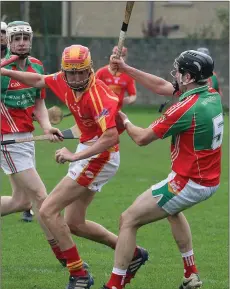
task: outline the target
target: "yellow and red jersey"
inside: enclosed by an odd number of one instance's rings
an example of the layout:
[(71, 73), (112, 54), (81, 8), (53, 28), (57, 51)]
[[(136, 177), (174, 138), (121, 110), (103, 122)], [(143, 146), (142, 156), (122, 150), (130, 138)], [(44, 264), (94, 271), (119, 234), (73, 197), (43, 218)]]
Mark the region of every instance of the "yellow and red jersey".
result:
[(124, 73), (116, 73), (116, 75), (111, 74), (109, 70), (109, 66), (108, 65), (99, 69), (96, 73), (96, 78), (102, 80), (119, 98), (120, 103), (121, 101), (121, 105), (123, 104), (123, 100), (125, 95), (125, 92), (127, 92), (129, 96), (134, 95), (136, 95), (136, 87), (135, 80), (131, 77), (128, 75)]
[(93, 74), (87, 89), (83, 92), (81, 96), (77, 98), (74, 91), (67, 84), (64, 80), (62, 72), (59, 72), (54, 74), (46, 76), (45, 79), (46, 84), (57, 96), (63, 103), (65, 103), (74, 116), (76, 123), (78, 127), (81, 132), (80, 142), (85, 142), (90, 140), (97, 139), (102, 135), (104, 131), (108, 129), (116, 126), (115, 117), (117, 113), (120, 108), (119, 100), (117, 96), (101, 81), (95, 78)]

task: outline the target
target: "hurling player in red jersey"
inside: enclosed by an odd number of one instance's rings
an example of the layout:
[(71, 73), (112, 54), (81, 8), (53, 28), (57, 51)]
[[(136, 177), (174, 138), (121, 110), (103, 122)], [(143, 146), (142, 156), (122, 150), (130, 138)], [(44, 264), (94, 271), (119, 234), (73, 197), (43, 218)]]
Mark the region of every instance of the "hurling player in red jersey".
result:
[[(136, 100), (136, 84), (134, 79), (128, 75), (122, 72), (118, 72), (115, 74), (112, 73), (109, 65), (106, 65), (98, 70), (96, 73), (96, 78), (97, 78), (103, 81), (106, 85), (112, 89), (114, 93), (118, 96), (121, 103), (121, 105), (134, 103)], [(126, 47), (123, 47), (122, 50), (122, 55), (121, 55), (124, 60), (125, 58), (126, 60), (128, 51)], [(116, 54), (118, 48), (116, 45), (113, 49), (113, 54)]]
[[(59, 242), (59, 247), (67, 264), (70, 275), (68, 289), (77, 288), (81, 288), (84, 282), (84, 288), (89, 288), (93, 284), (93, 280), (89, 273), (83, 268), (83, 263), (78, 252), (77, 248), (72, 239), (71, 233), (106, 245), (114, 249), (117, 242), (117, 236), (107, 230), (97, 223), (85, 220), (86, 212), (87, 208), (92, 201), (96, 193), (101, 191), (102, 187), (115, 175), (119, 167), (120, 157), (118, 144), (119, 140), (119, 135), (116, 126), (116, 118), (120, 105), (119, 99), (105, 83), (96, 78), (93, 70), (90, 52), (88, 48), (80, 45), (73, 45), (66, 48), (62, 54), (61, 71), (51, 75), (46, 76), (27, 72), (13, 72), (5, 69), (1, 69), (2, 74), (7, 75), (28, 85), (39, 88), (48, 87), (66, 104), (73, 115), (77, 125), (81, 133), (80, 142), (75, 153), (70, 152), (67, 148), (63, 148), (56, 151), (55, 157), (57, 162), (62, 164), (68, 161), (70, 163), (67, 175), (64, 177), (47, 198), (40, 209), (40, 213), (44, 222)], [(135, 264), (135, 272), (139, 269), (143, 262), (147, 260), (149, 254), (143, 248), (137, 247), (132, 260)], [(65, 220), (61, 215), (62, 209), (65, 209)]]

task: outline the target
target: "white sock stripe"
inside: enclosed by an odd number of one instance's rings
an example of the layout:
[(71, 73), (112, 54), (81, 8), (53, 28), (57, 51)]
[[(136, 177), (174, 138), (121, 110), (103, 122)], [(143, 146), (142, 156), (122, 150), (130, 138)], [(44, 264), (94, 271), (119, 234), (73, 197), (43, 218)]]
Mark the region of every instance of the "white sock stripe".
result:
[(194, 256), (190, 256), (191, 265), (194, 265)]
[(186, 264), (188, 266), (190, 266), (188, 258), (185, 258)]
[(195, 264), (194, 261), (194, 256), (192, 255), (193, 256), (183, 257), (183, 258), (185, 261), (187, 266), (193, 266)]
[(182, 257), (188, 257), (194, 255), (193, 249), (189, 251), (184, 253), (181, 253)]
[(123, 270), (123, 269), (116, 268), (114, 267), (112, 271), (112, 273), (117, 274), (115, 275), (125, 276), (127, 271), (127, 269)]

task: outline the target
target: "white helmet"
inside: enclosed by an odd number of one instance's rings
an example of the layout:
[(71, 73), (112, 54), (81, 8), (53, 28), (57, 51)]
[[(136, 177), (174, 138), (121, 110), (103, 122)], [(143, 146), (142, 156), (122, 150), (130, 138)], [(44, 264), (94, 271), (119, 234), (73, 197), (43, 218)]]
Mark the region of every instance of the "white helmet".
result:
[(5, 31), (6, 33), (7, 26), (8, 25), (4, 22), (1, 22), (1, 31)]
[(29, 34), (32, 41), (33, 32), (31, 27), (29, 23), (28, 22), (20, 21), (14, 21), (9, 23), (8, 23), (6, 31), (6, 35), (9, 40), (11, 40), (11, 36), (15, 34), (22, 33)]
[(6, 35), (7, 39), (8, 47), (11, 52), (11, 53), (16, 54), (12, 52), (10, 46), (11, 40), (13, 35), (20, 34), (24, 34), (29, 35), (30, 41), (30, 45), (28, 53), (22, 54), (24, 55), (18, 55), (22, 58), (26, 58), (30, 53), (31, 47), (32, 49), (32, 44), (33, 32), (31, 27), (29, 23), (28, 22), (20, 21), (14, 21), (7, 24)]

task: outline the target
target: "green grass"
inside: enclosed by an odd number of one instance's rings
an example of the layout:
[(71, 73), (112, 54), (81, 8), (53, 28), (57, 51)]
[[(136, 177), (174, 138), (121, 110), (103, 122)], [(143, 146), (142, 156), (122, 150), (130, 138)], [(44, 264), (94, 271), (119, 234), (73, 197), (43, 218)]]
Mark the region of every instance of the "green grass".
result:
[[(96, 197), (88, 211), (88, 218), (102, 224), (117, 234), (120, 214), (130, 205), (139, 194), (155, 183), (165, 178), (170, 170), (169, 140), (158, 141), (146, 147), (137, 147), (125, 133), (121, 138), (121, 165), (117, 174), (103, 189)], [(50, 250), (37, 223), (20, 223), (21, 214), (14, 214), (2, 218), (2, 289), (64, 289), (68, 278), (68, 272), (58, 264)], [(224, 140), (221, 185), (217, 193), (210, 199), (184, 212), (191, 226), (197, 265), (204, 284), (204, 288), (211, 289), (228, 289), (228, 283), (228, 116), (225, 116), (225, 131)], [(143, 289), (177, 289), (183, 275), (183, 268), (181, 258), (171, 234), (167, 220), (145, 226), (138, 231), (138, 244), (147, 248), (150, 254), (150, 261), (140, 271), (137, 277), (128, 288)], [(113, 251), (103, 245), (79, 238), (74, 237), (82, 257), (90, 266), (95, 279), (95, 288), (99, 289), (104, 282), (108, 280), (113, 264)], [(37, 169), (49, 192), (67, 172), (67, 165), (59, 165), (54, 162), (54, 151), (64, 145), (74, 151), (76, 145), (75, 141), (67, 141), (61, 144), (52, 144), (41, 142), (36, 143)], [(128, 117), (139, 125), (146, 126), (159, 116), (157, 112), (147, 109), (129, 108)], [(11, 189), (7, 177), (3, 175), (2, 180), (1, 195), (11, 195)], [(73, 118), (69, 117), (64, 120), (60, 127), (62, 129), (67, 128), (73, 124)], [(38, 128), (36, 134), (41, 133)]]

